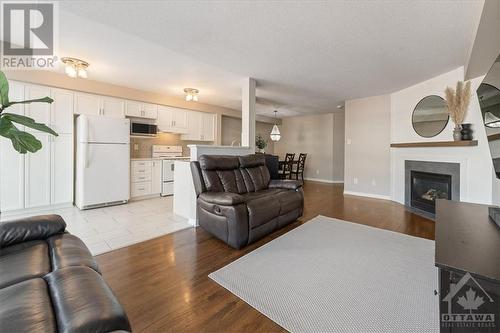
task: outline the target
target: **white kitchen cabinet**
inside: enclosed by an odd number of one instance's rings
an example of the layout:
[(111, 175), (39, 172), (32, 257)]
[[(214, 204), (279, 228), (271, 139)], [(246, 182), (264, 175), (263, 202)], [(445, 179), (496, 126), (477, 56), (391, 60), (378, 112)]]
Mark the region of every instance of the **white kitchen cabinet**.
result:
[(23, 209), (24, 205), (24, 155), (17, 152), (12, 146), (11, 141), (3, 137), (0, 137), (0, 212)]
[(138, 160), (131, 162), (131, 198), (143, 197), (144, 196), (158, 195), (161, 193), (162, 177), (162, 160)]
[(35, 137), (42, 142), (42, 148), (35, 153), (27, 153), (25, 156), (25, 186), (24, 195), (25, 199), (24, 208), (30, 208), (50, 205), (51, 197), (51, 185), (50, 181), (51, 177), (51, 153), (50, 138), (52, 135), (44, 133), (34, 133)]
[(153, 119), (157, 119), (158, 115), (158, 106), (154, 104), (145, 103), (134, 101), (126, 101), (125, 115), (130, 117), (143, 118)]
[(101, 105), (100, 96), (91, 94), (81, 93), (77, 92), (75, 93), (74, 112), (75, 114), (96, 115), (100, 114)]
[(121, 99), (117, 98), (84, 93), (77, 92), (75, 95), (74, 112), (75, 114), (96, 115), (100, 115), (124, 118), (125, 110), (125, 101)]
[(158, 122), (157, 122), (159, 130), (163, 132), (180, 133), (187, 133), (187, 123), (188, 111), (183, 109), (175, 108), (167, 106), (163, 106), (159, 105), (158, 108)]
[(50, 96), (54, 101), (50, 106), (50, 122), (49, 127), (59, 134), (68, 133), (73, 133), (73, 117), (74, 97), (74, 93), (71, 91), (61, 89), (57, 89), (53, 88), (51, 91)]
[(204, 141), (215, 141), (215, 116), (214, 114), (206, 113), (202, 113), (201, 118), (201, 140)]
[[(29, 104), (25, 104), (25, 116), (32, 118), (37, 122), (45, 124), (50, 126), (51, 118), (51, 104), (47, 103), (33, 103)], [(36, 99), (46, 97), (51, 95), (51, 89), (47, 87), (35, 85), (25, 85), (25, 96), (24, 96), (26, 100)], [(35, 130), (30, 128), (29, 128), (24, 129), (30, 132), (39, 132)]]
[(100, 103), (101, 107), (101, 115), (107, 116), (118, 117), (123, 118), (125, 114), (124, 109), (125, 111), (125, 101), (121, 99), (103, 96), (101, 99)]
[(144, 103), (143, 104), (143, 116), (144, 118), (153, 119), (157, 119), (158, 111), (158, 106), (154, 104)]
[(185, 133), (187, 130), (187, 114), (186, 110), (177, 108), (173, 108), (172, 115), (173, 124), (173, 128), (179, 133)]
[(50, 137), (51, 145), (51, 173), (50, 177), (51, 181), (51, 204), (54, 205), (73, 202), (73, 134), (61, 134), (57, 137)]
[(215, 141), (215, 115), (208, 113), (192, 111), (189, 111), (187, 121), (188, 129), (187, 134), (182, 135), (181, 138), (183, 140), (198, 141)]
[(152, 164), (151, 185), (151, 194), (159, 194), (161, 193), (162, 183), (162, 161), (160, 160), (153, 160)]

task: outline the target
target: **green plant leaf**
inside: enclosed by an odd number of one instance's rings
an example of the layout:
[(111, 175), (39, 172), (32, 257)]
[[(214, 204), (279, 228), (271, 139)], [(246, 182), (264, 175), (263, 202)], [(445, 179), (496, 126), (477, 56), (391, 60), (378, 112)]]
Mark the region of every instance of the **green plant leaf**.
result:
[(42, 148), (42, 143), (37, 139), (32, 134), (18, 130), (15, 126), (9, 119), (5, 117), (0, 117), (0, 135), (9, 139), (10, 139), (14, 149), (20, 153), (24, 154), (28, 152), (34, 153)]
[(9, 92), (9, 88), (8, 81), (3, 71), (0, 71), (0, 105), (2, 105), (2, 109), (3, 108), (9, 105), (9, 98), (8, 96)]
[(43, 97), (43, 98), (27, 100), (23, 101), (18, 101), (10, 102), (4, 107), (8, 107), (12, 105), (19, 104), (28, 104), (36, 102), (52, 103), (53, 101), (53, 99), (49, 97)]
[(59, 135), (54, 131), (44, 124), (40, 123), (36, 123), (34, 119), (25, 116), (9, 113), (4, 113), (2, 118), (5, 118), (11, 121), (28, 127), (34, 129), (51, 134), (55, 136)]

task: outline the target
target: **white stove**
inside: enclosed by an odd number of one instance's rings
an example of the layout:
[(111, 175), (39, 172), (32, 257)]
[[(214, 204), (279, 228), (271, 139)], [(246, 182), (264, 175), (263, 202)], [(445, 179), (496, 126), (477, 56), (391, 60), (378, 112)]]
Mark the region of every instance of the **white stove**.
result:
[(174, 193), (174, 160), (177, 158), (182, 157), (182, 146), (155, 145), (152, 145), (152, 158), (162, 158), (162, 189), (161, 194), (162, 196), (173, 195)]

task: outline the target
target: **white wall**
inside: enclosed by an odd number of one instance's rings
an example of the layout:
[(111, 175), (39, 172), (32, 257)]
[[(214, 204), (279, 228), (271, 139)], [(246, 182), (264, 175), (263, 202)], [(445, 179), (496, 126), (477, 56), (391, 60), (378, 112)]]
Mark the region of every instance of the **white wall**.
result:
[(280, 128), (281, 136), (281, 140), (275, 144), (274, 151), (282, 159), (287, 152), (296, 153), (296, 159), (299, 153), (307, 153), (305, 173), (304, 177), (308, 179), (327, 182), (343, 182), (344, 152), (344, 142), (343, 138), (344, 128), (344, 119), (343, 112), (337, 112), (326, 114), (283, 118)]
[[(461, 169), (461, 201), (490, 204), (492, 196), (492, 165), (489, 153), (488, 145), (476, 93), (475, 92), (482, 78), (472, 80), (472, 97), (468, 112), (464, 122), (473, 124), (474, 136), (479, 142), (478, 147), (444, 147), (422, 148), (391, 148), (391, 180), (392, 186), (391, 199), (404, 204), (404, 160), (410, 160), (436, 161), (460, 163)], [(444, 91), (447, 86), (454, 87), (459, 80), (464, 80), (464, 71), (462, 67), (418, 84), (391, 94), (391, 143), (408, 142), (443, 141), (453, 140), (452, 135), (454, 124), (450, 121), (442, 133), (432, 138), (423, 138), (414, 132), (411, 122), (411, 115), (416, 104), (424, 97), (430, 95), (444, 95)]]
[(356, 194), (390, 199), (390, 178), (391, 162), (390, 157), (391, 109), (390, 95), (377, 96), (346, 101), (345, 110), (345, 170), (344, 193), (349, 194)]

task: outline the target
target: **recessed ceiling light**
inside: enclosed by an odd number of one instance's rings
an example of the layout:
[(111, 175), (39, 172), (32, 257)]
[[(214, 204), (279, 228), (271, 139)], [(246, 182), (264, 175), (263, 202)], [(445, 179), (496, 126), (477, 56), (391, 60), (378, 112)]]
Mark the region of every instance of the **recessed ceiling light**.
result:
[(344, 107), (344, 105), (337, 105), (337, 109), (343, 109)]
[(198, 98), (199, 90), (194, 88), (184, 88), (185, 98), (186, 101), (193, 101), (197, 102), (198, 100)]
[(87, 78), (87, 68), (89, 67), (89, 63), (85, 61), (75, 58), (68, 57), (64, 57), (60, 59), (65, 65), (65, 73), (70, 77), (74, 78), (78, 77), (83, 78)]

